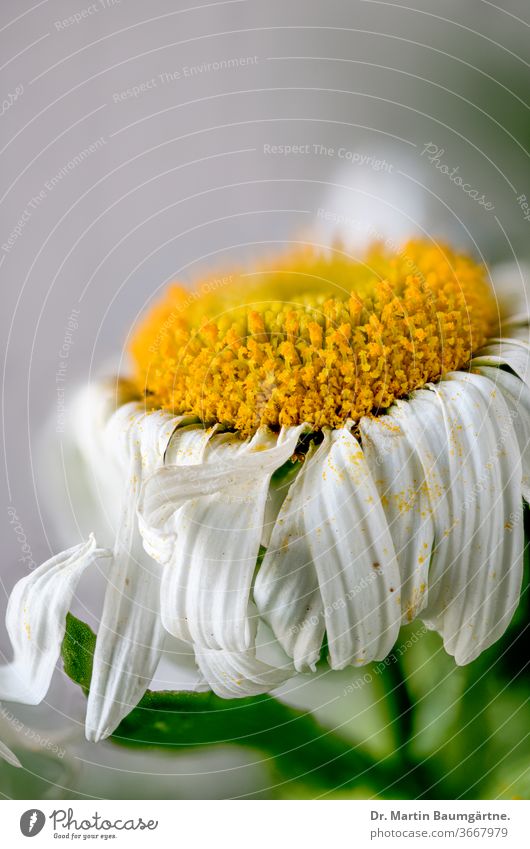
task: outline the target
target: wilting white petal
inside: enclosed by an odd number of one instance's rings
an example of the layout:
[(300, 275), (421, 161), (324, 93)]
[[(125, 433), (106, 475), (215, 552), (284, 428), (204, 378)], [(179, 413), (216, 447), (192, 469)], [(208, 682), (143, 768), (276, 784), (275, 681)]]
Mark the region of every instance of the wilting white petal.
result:
[(306, 508), (312, 530), (312, 550), (322, 595), (330, 659), (333, 668), (342, 668), (348, 664), (359, 665), (385, 657), (396, 639), (400, 622), (400, 577), (392, 541), (374, 482), (359, 443), (346, 427), (332, 432), (324, 441), (323, 446), (308, 467), (308, 475), (313, 478), (315, 495)]
[(0, 668), (0, 698), (30, 704), (38, 704), (46, 695), (55, 666), (59, 657), (66, 624), (66, 618), (79, 580), (84, 570), (98, 558), (108, 556), (110, 552), (96, 548), (95, 538), (91, 536), (88, 541), (75, 546), (48, 560), (32, 573), (18, 581), (10, 596), (6, 617), (6, 625), (14, 651), (14, 658), (12, 662)]
[[(178, 539), (172, 560), (164, 572), (162, 586), (162, 617), (167, 631), (201, 646), (239, 651), (244, 651), (253, 645), (257, 622), (250, 595), (261, 540), (265, 509), (271, 474), (294, 453), (300, 431), (298, 427), (289, 432), (283, 431), (278, 438), (266, 428), (261, 428), (248, 443), (242, 444), (238, 439), (226, 440), (213, 463), (230, 465), (239, 472), (236, 485), (227, 484), (226, 477), (222, 483), (222, 488), (214, 493), (206, 483), (205, 495), (187, 502), (178, 512)], [(256, 468), (256, 456), (260, 462)]]
[[(401, 617), (400, 602), (400, 579), (392, 541), (376, 488), (361, 448), (347, 428), (324, 433), (324, 440), (306, 466), (299, 493), (292, 502), (292, 517), (286, 518), (280, 534), (275, 535), (275, 546), (271, 544), (265, 559), (277, 557), (292, 570), (295, 558), (299, 552), (301, 569), (311, 560), (314, 565), (322, 601), (322, 609), (317, 601), (313, 615), (324, 619), (332, 668), (342, 668), (349, 664), (360, 665), (386, 656), (396, 638)], [(310, 601), (314, 602), (314, 582), (309, 576)], [(315, 659), (313, 642), (313, 656), (299, 657), (299, 664)], [(269, 560), (262, 587), (268, 575), (274, 574)], [(318, 624), (314, 639), (319, 639), (322, 625)], [(288, 551), (292, 544), (295, 550), (293, 559)], [(292, 624), (298, 628), (304, 622), (296, 621)], [(285, 624), (280, 629), (285, 641)]]
[(431, 611), (439, 595), (441, 578), (446, 564), (458, 557), (459, 547), (465, 543), (464, 539), (457, 538), (457, 532), (449, 533), (454, 523), (450, 509), (451, 503), (448, 497), (451, 482), (448, 464), (448, 454), (449, 450), (445, 422), (437, 396), (431, 390), (423, 390), (414, 391), (407, 401), (397, 401), (392, 408), (392, 415), (415, 448), (422, 465), (426, 491), (429, 499), (431, 516), (434, 523), (435, 546), (432, 551), (429, 573), (428, 600)]
[[(196, 424), (188, 426), (181, 426), (174, 433), (165, 452), (164, 464), (168, 466), (194, 466), (202, 463), (210, 441), (217, 430), (217, 425), (206, 429), (201, 425)], [(168, 561), (172, 554), (175, 542), (175, 536), (173, 532), (163, 533), (157, 529), (152, 534), (150, 526), (143, 522), (142, 518), (138, 517), (144, 549), (153, 559), (160, 563), (164, 563)]]
[(87, 739), (96, 741), (109, 735), (140, 700), (154, 675), (164, 642), (164, 631), (161, 624), (159, 604), (160, 582), (159, 566), (152, 561), (139, 561), (140, 545), (133, 538), (128, 549), (113, 559), (100, 623), (98, 629), (90, 691), (88, 699), (86, 723)]
[(162, 590), (162, 616), (167, 631), (200, 647), (244, 651), (252, 647), (256, 626), (250, 592), (260, 545), (265, 507), (271, 475), (294, 453), (299, 436), (305, 426), (282, 430), (278, 438), (266, 428), (260, 428), (250, 441), (242, 442), (233, 435), (224, 435), (213, 441), (204, 464), (191, 467), (164, 467), (146, 483), (139, 510), (142, 520), (142, 530), (147, 525), (151, 541), (155, 532), (177, 534), (172, 556), (164, 571)]
[(498, 339), (490, 342), (476, 353), (471, 362), (472, 366), (488, 365), (492, 366), (507, 365), (513, 370), (526, 385), (530, 387), (530, 344), (522, 340), (510, 339)]
[[(450, 566), (451, 600), (444, 610), (438, 626), (444, 638), (444, 646), (460, 665), (470, 662), (503, 634), (515, 611), (519, 598), (522, 578), (524, 537), (522, 524), (521, 469), (520, 453), (509, 410), (502, 396), (488, 379), (478, 375), (461, 375), (453, 374), (436, 386), (436, 391), (441, 398), (446, 418), (457, 430), (451, 433), (451, 446), (454, 450), (449, 459), (452, 469), (453, 487), (451, 495), (455, 500), (455, 513), (459, 509), (462, 524), (468, 526), (466, 547), (459, 561)], [(469, 505), (465, 500), (471, 483), (478, 498)], [(462, 487), (459, 499), (455, 476), (459, 473)], [(472, 515), (467, 522), (466, 510)]]
[(431, 564), (428, 604), (422, 615), (427, 624), (440, 632), (446, 649), (460, 665), (469, 662), (503, 633), (515, 609), (520, 589), (522, 564), (522, 519), (520, 489), (521, 469), (518, 447), (508, 409), (501, 395), (490, 382), (481, 376), (456, 373), (431, 388), (415, 393), (409, 402), (401, 402), (397, 405), (422, 460), (434, 517), (436, 543)]
[(181, 421), (162, 411), (145, 414), (139, 404), (127, 404), (120, 408), (107, 424), (108, 438), (114, 444), (116, 456), (123, 466), (123, 491), (122, 514), (117, 532), (102, 614), (98, 630), (87, 710), (86, 731), (88, 739), (98, 740), (109, 735), (129, 711), (138, 703), (156, 670), (164, 640), (164, 631), (160, 617), (160, 576), (157, 564), (139, 556), (141, 548), (136, 516), (138, 496), (144, 475), (149, 475), (161, 464), (172, 433)]
[(325, 631), (324, 608), (311, 547), (311, 528), (307, 526), (307, 506), (314, 494), (314, 476), (308, 475), (315, 449), (312, 445), (281, 507), (269, 541), (269, 545), (255, 580), (254, 597), (260, 614), (270, 625), (277, 639), (288, 656), (292, 657), (297, 671), (314, 670), (319, 658)]
[(195, 465), (201, 462), (203, 458), (209, 442), (211, 438), (217, 430), (217, 425), (209, 428), (199, 424), (191, 424), (186, 426), (180, 426), (173, 434), (166, 450), (164, 459), (165, 465)]
[(290, 666), (282, 668), (271, 666), (256, 658), (253, 651), (233, 652), (223, 650), (196, 648), (196, 660), (210, 687), (217, 695), (223, 698), (234, 698), (259, 695), (271, 691), (278, 687), (293, 675), (293, 670)]
[(476, 371), (493, 381), (501, 393), (510, 411), (510, 415), (518, 442), (521, 456), (522, 472), (521, 491), (525, 500), (530, 503), (530, 390), (527, 385), (514, 375), (502, 369), (486, 366), (477, 366)]
[(167, 465), (145, 482), (139, 504), (138, 511), (142, 527), (149, 528), (153, 534), (160, 530), (175, 533), (177, 522), (175, 513), (187, 500), (210, 493), (218, 493), (225, 487), (231, 487), (265, 475), (269, 476), (284, 463), (283, 457), (292, 455), (287, 453), (297, 441), (299, 434), (310, 429), (305, 425), (295, 428), (283, 428), (279, 436), (276, 449), (264, 451), (260, 441), (267, 438), (267, 428), (262, 428), (256, 433), (252, 449), (250, 440), (241, 441), (236, 434), (228, 433), (217, 436), (210, 444), (206, 461), (191, 468), (187, 466), (176, 468)]
[(409, 622), (416, 618), (427, 602), (429, 565), (434, 539), (434, 526), (423, 468), (415, 447), (400, 424), (391, 407), (389, 414), (375, 418), (363, 417), (360, 422), (361, 441), (367, 462), (378, 490), (393, 541), (401, 577), (401, 602), (403, 621)]
[(22, 765), (14, 753), (0, 740), (0, 758), (4, 760), (12, 766), (21, 768)]

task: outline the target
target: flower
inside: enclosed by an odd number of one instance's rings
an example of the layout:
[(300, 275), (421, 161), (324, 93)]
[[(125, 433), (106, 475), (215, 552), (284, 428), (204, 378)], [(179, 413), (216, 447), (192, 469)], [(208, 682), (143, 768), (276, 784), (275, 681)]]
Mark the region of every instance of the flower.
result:
[(530, 494), (530, 353), (527, 311), (505, 315), (489, 286), (484, 267), (445, 246), (415, 240), (394, 253), (377, 244), (358, 262), (342, 251), (309, 248), (276, 258), (251, 274), (241, 272), (205, 282), (192, 292), (173, 286), (136, 331), (131, 347), (133, 370), (131, 383), (95, 384), (81, 393), (74, 411), (73, 439), (80, 477), (84, 466), (100, 508), (116, 527), (113, 545), (98, 549), (94, 536), (46, 563), (14, 586), (6, 619), (15, 654), (13, 662), (0, 670), (0, 697), (35, 703), (44, 696), (59, 655), (66, 614), (83, 571), (99, 561), (108, 582), (96, 644), (86, 720), (88, 739), (106, 738), (141, 697), (156, 672), (168, 634), (192, 647), (203, 685), (227, 699), (272, 691), (296, 672), (312, 672), (326, 650), (333, 670), (384, 658), (395, 643), (400, 626), (419, 617), (442, 636), (445, 648), (459, 664), (469, 663), (503, 634), (517, 606), (522, 578), (523, 546), (522, 500)]

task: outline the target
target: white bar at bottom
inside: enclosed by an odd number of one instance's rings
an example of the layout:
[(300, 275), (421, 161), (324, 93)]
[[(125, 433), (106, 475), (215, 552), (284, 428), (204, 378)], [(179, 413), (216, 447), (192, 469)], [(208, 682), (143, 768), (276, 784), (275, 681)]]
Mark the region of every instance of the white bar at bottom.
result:
[(136, 800), (104, 801), (6, 801), (1, 802), (2, 845), (11, 847), (28, 846), (28, 841), (35, 836), (35, 847), (105, 844), (118, 847), (176, 846), (242, 849), (283, 849), (287, 847), (329, 849), (348, 847), (355, 849), (402, 846), (415, 847), (491, 847), (495, 849), (527, 849), (530, 845), (530, 805), (528, 801), (482, 801), (468, 802), (343, 800), (227, 801)]

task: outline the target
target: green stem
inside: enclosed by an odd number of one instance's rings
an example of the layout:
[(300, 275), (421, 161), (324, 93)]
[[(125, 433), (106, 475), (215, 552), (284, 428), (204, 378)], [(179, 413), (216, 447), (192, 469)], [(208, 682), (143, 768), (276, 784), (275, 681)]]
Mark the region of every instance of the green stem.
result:
[(391, 707), (390, 713), (392, 714), (397, 747), (408, 757), (413, 728), (413, 704), (406, 683), (404, 672), (400, 658), (392, 654), (393, 662), (386, 667), (383, 677), (385, 683), (386, 695)]
[(414, 703), (407, 686), (406, 675), (400, 655), (391, 654), (392, 662), (386, 666), (382, 675), (394, 731), (396, 750), (395, 754), (401, 761), (401, 773), (412, 786), (418, 787), (421, 794), (433, 784), (434, 780), (428, 762), (417, 760), (412, 753), (411, 746), (414, 730)]

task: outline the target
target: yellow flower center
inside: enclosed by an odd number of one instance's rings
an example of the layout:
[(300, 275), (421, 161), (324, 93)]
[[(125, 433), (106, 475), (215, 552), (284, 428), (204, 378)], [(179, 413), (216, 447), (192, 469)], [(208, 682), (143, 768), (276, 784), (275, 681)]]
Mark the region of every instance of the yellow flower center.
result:
[(135, 332), (131, 346), (137, 387), (146, 395), (148, 406), (196, 416), (205, 423), (218, 422), (247, 436), (263, 424), (275, 426), (309, 422), (316, 430), (325, 425), (333, 427), (388, 408), (394, 400), (451, 370), (461, 368), (492, 333), (497, 313), (494, 299), (486, 281), (484, 267), (446, 247), (415, 240), (393, 254), (377, 243), (360, 262), (338, 248), (325, 252), (310, 248), (279, 256), (254, 272), (236, 272), (203, 281), (193, 291), (173, 284)]

